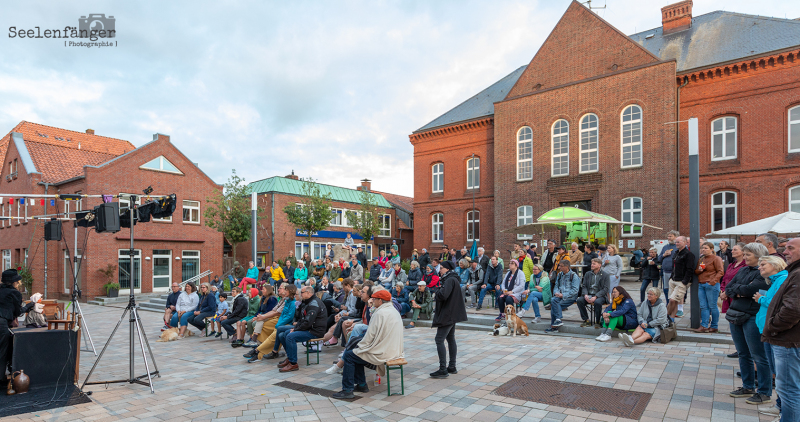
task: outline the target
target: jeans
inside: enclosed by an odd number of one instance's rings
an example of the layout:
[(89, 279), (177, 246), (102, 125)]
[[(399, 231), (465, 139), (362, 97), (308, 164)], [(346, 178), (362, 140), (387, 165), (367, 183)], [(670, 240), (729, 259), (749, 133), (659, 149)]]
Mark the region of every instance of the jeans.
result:
[(800, 420), (800, 390), (800, 349), (771, 345), (775, 359), (776, 375), (776, 387), (778, 394), (781, 398), (781, 422), (787, 422), (796, 421)]
[(754, 366), (754, 362), (758, 375), (758, 393), (762, 394), (766, 396), (771, 396), (772, 390), (772, 380), (771, 373), (764, 349), (760, 339), (761, 335), (755, 322), (755, 317), (753, 316), (746, 321), (743, 325), (730, 324), (731, 336), (734, 342), (736, 349), (739, 354), (739, 364), (742, 375), (743, 387), (747, 389), (754, 389), (755, 385)]
[(195, 327), (202, 331), (206, 328), (205, 318), (214, 316), (216, 312), (208, 312), (202, 313), (196, 315), (192, 314), (189, 319), (188, 322)]
[[(455, 324), (438, 327), (435, 339), (439, 361), (440, 370), (446, 369), (448, 367), (455, 367), (456, 363), (457, 349), (455, 338)], [(447, 348), (449, 352), (449, 364), (448, 366), (447, 354), (444, 343), (446, 339), (447, 343)]]
[(342, 382), (342, 390), (345, 391), (352, 392), (355, 386), (365, 386), (367, 382), (365, 375), (364, 368), (368, 363), (359, 357), (351, 349), (344, 352), (342, 359), (344, 363)]
[(482, 307), (485, 296), (489, 291), (494, 291), (495, 289), (494, 285), (486, 284), (484, 288), (482, 288), (478, 299), (478, 307)]
[(289, 324), (289, 325), (276, 326), (275, 330), (276, 334), (276, 338), (275, 343), (272, 350), (276, 352), (280, 350), (280, 347), (283, 343), (284, 338), (288, 332), (294, 328), (294, 325)]
[(283, 337), (283, 346), (285, 350), (288, 361), (292, 364), (297, 364), (297, 342), (305, 342), (316, 337), (308, 331), (293, 331), (291, 332), (287, 332)]
[(528, 295), (528, 297), (523, 307), (526, 311), (530, 308), (533, 301), (535, 300), (534, 313), (536, 317), (540, 317), (539, 302), (543, 302), (543, 296), (542, 292), (535, 291), (531, 291)]
[(672, 273), (670, 272), (662, 272), (662, 287), (664, 295), (662, 296), (667, 299), (666, 300), (665, 304), (669, 304), (669, 280), (671, 277)]
[(644, 279), (642, 282), (640, 289), (640, 303), (645, 301), (646, 295), (646, 291), (649, 285), (652, 283), (652, 286), (656, 288), (658, 287), (658, 280), (650, 280)]
[(698, 291), (698, 296), (700, 304), (701, 314), (701, 325), (706, 328), (718, 329), (719, 312), (719, 308), (717, 306), (717, 300), (720, 294), (720, 284), (718, 283), (712, 286), (707, 283), (700, 283)]
[(400, 313), (401, 317), (407, 314), (411, 310), (411, 306), (407, 303), (400, 303), (401, 308), (401, 312)]
[(367, 331), (369, 327), (368, 325), (361, 323), (357, 323), (359, 324), (355, 324), (351, 332), (350, 337), (363, 337)]
[(294, 283), (298, 290), (299, 291), (302, 287), (305, 280), (301, 280), (297, 279), (294, 282)]
[[(763, 344), (771, 372), (774, 376), (775, 374), (777, 380), (777, 374), (775, 370), (775, 362), (773, 350), (773, 346), (769, 343), (765, 342)], [(779, 395), (776, 390), (776, 407), (781, 408), (781, 400)]]
[(556, 320), (560, 320), (562, 316), (562, 311), (566, 309), (575, 302), (575, 298), (561, 298), (554, 295), (551, 299), (551, 324), (552, 326)]
[[(188, 325), (188, 321), (191, 316), (194, 316), (192, 311), (187, 311), (181, 316), (180, 321), (180, 326), (186, 326)], [(178, 313), (176, 312), (172, 315), (170, 323), (171, 328), (172, 327), (179, 327), (178, 322), (179, 324), (178, 317)]]

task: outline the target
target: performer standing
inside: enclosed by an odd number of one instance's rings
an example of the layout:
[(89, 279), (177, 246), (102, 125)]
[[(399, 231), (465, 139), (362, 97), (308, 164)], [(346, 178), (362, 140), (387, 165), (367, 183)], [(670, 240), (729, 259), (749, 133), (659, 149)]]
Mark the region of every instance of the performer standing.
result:
[[(447, 378), (450, 373), (457, 374), (456, 364), (457, 348), (455, 338), (455, 331), (456, 323), (466, 321), (467, 317), (464, 298), (460, 286), (460, 277), (454, 270), (455, 266), (449, 259), (441, 262), (439, 287), (434, 291), (435, 307), (432, 326), (437, 328), (435, 339), (439, 360), (439, 370), (430, 374), (431, 378)], [(449, 364), (444, 343), (446, 339), (449, 352)]]
[(23, 313), (27, 313), (34, 305), (33, 301), (24, 307), (22, 307), (22, 296), (18, 289), (18, 284), (22, 277), (18, 275), (17, 270), (13, 269), (9, 269), (2, 273), (2, 282), (0, 285), (0, 372), (3, 376), (2, 379), (5, 380), (5, 370), (10, 367), (11, 344), (12, 334), (10, 330), (13, 321), (17, 319)]

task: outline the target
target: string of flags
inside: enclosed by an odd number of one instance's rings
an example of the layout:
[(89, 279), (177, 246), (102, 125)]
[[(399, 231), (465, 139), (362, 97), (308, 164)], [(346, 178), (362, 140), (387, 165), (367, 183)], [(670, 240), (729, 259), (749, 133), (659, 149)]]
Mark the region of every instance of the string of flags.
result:
[[(27, 198), (23, 197), (16, 200), (21, 205), (35, 205), (36, 203), (35, 199)], [(54, 207), (56, 202), (55, 199), (49, 199), (49, 205)], [(13, 198), (8, 198), (8, 204), (15, 204), (15, 198), (11, 197)], [(40, 199), (39, 204), (41, 206), (45, 206), (45, 199)], [(6, 204), (4, 197), (0, 197), (0, 204)]]

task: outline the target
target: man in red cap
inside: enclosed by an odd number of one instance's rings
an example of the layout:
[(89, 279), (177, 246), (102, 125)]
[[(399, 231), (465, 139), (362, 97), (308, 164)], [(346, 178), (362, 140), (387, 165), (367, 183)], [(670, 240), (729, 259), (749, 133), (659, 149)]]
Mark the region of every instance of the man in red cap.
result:
[(404, 356), (403, 341), (403, 324), (399, 313), (393, 305), (391, 294), (387, 289), (375, 290), (371, 297), (372, 303), (375, 309), (371, 316), (368, 328), (363, 338), (355, 349), (345, 351), (342, 358), (344, 363), (342, 385), (342, 391), (332, 394), (332, 398), (343, 399), (350, 399), (354, 397), (353, 390), (365, 393), (369, 391), (364, 372), (364, 367), (369, 364), (375, 365), (379, 373), (384, 372), (384, 363)]

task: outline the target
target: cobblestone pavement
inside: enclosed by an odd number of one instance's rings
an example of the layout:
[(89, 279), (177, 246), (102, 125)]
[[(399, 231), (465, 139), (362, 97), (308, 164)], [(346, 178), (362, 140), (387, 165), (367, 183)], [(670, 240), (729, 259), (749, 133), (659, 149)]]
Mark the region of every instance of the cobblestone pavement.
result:
[[(387, 397), (385, 385), (372, 385), (372, 371), (367, 371), (371, 391), (355, 402), (339, 401), (273, 386), (277, 382), (285, 380), (335, 391), (340, 389), (341, 377), (323, 373), (342, 348), (324, 348), (320, 365), (306, 366), (303, 358), (298, 372), (279, 374), (273, 360), (249, 364), (242, 358), (243, 348), (232, 349), (226, 341), (193, 337), (169, 343), (156, 342), (162, 316), (149, 312), (140, 312), (163, 377), (155, 379), (155, 395), (146, 386), (121, 384), (91, 386), (93, 403), (20, 415), (5, 420), (94, 421), (206, 420), (227, 421), (269, 420), (282, 421), (446, 421), (467, 420), (492, 421), (628, 421), (621, 418), (506, 398), (491, 394), (496, 387), (518, 375), (523, 375), (653, 393), (641, 421), (716, 421), (733, 422), (770, 421), (773, 417), (759, 416), (755, 407), (728, 396), (729, 391), (740, 385), (735, 375), (737, 361), (724, 356), (733, 351), (733, 346), (697, 343), (647, 344), (625, 349), (617, 339), (608, 343), (600, 343), (588, 338), (560, 335), (533, 335), (529, 337), (494, 337), (475, 331), (459, 331), (456, 336), (459, 344), (459, 373), (443, 380), (430, 379), (428, 374), (436, 369), (437, 361), (432, 330), (425, 328), (405, 330), (405, 351), (409, 364), (405, 369), (405, 395)], [(128, 325), (125, 321), (92, 377), (93, 381), (126, 378), (128, 370)], [(122, 313), (122, 308), (83, 306), (99, 351)], [(84, 351), (81, 356), (81, 382), (95, 360), (93, 354)], [(137, 375), (145, 373), (140, 355), (136, 354)]]

